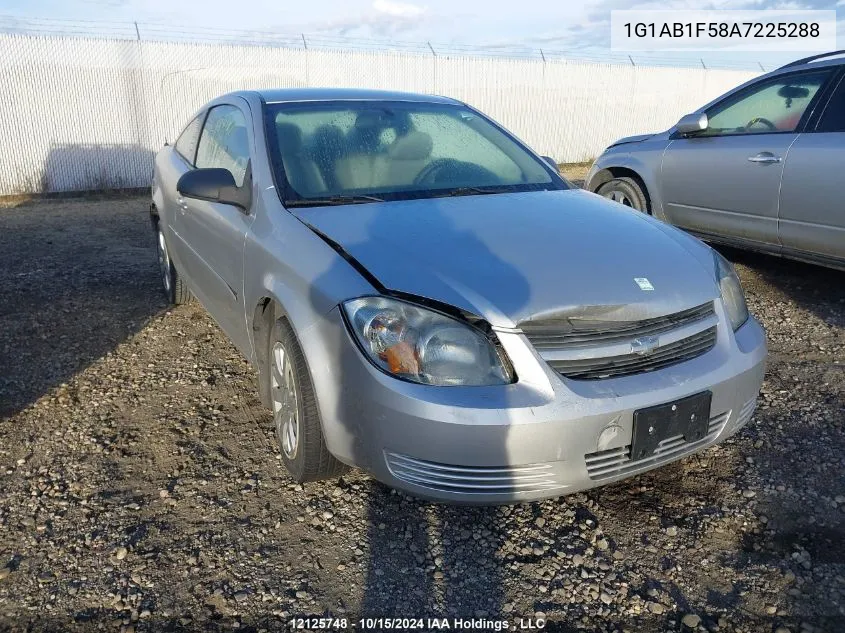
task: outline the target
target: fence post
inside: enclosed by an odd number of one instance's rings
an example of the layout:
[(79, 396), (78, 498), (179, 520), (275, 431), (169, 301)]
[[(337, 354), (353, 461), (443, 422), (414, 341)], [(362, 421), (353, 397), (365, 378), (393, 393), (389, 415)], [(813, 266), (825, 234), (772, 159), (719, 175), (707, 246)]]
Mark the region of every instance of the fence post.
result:
[(305, 63), (306, 85), (307, 87), (311, 87), (310, 76), (309, 54), (309, 50), (306, 39), (303, 32), (301, 35), (305, 52)]
[[(147, 93), (144, 86), (146, 74), (143, 45), (141, 40), (139, 26), (136, 20), (134, 23), (136, 34), (136, 47), (138, 56), (137, 81), (132, 82), (136, 91), (140, 90), (140, 93), (135, 95), (134, 104), (137, 143), (139, 148), (144, 147), (144, 140), (145, 135), (149, 134), (149, 123), (150, 119), (148, 110)], [(125, 71), (132, 74), (132, 68)]]
[(432, 92), (436, 94), (438, 92), (437, 83), (437, 54), (435, 50), (428, 40), (427, 44), (432, 54), (433, 58), (433, 90)]

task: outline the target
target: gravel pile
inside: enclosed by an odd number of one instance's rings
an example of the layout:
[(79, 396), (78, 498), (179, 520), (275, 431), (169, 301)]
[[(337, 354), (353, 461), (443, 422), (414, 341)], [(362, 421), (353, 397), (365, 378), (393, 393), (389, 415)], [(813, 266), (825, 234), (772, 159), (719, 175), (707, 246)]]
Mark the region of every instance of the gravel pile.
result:
[(726, 250), (739, 267), (752, 311), (767, 327), (772, 358), (754, 420), (738, 436), (704, 453), (625, 482), (547, 502), (499, 508), (466, 508), (426, 504), (390, 490), (357, 472), (322, 484), (294, 485), (282, 468), (269, 414), (258, 404), (254, 373), (198, 304), (171, 310), (162, 302), (144, 199), (33, 202), (0, 214), (0, 630), (63, 631), (271, 631), (286, 628), (293, 616), (329, 614), (355, 621), (360, 616), (507, 618), (512, 629), (523, 618), (544, 618), (553, 631), (844, 631), (845, 620), (845, 273)]

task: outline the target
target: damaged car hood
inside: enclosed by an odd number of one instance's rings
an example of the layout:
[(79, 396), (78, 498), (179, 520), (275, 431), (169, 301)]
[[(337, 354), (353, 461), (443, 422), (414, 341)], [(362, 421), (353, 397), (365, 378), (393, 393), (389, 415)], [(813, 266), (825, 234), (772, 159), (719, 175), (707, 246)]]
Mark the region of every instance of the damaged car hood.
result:
[(485, 318), (492, 326), (513, 327), (530, 320), (571, 317), (607, 320), (632, 320), (666, 314), (702, 304), (718, 296), (711, 257), (703, 244), (675, 236), (675, 229), (581, 190), (566, 190), (397, 201), (291, 210), (297, 217), (337, 245), (387, 289), (440, 301)]

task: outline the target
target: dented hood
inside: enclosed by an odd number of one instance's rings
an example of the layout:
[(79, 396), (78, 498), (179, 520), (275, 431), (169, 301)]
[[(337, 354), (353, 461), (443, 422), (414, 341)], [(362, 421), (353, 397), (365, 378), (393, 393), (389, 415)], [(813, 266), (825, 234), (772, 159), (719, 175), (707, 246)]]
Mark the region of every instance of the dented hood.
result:
[(522, 322), (536, 319), (574, 317), (620, 320), (647, 318), (696, 306), (717, 296), (712, 258), (707, 247), (678, 233), (675, 229), (580, 189), (416, 200), (314, 208), (293, 209), (295, 215), (338, 245), (388, 289), (437, 300), (476, 314), (496, 326), (513, 327)]

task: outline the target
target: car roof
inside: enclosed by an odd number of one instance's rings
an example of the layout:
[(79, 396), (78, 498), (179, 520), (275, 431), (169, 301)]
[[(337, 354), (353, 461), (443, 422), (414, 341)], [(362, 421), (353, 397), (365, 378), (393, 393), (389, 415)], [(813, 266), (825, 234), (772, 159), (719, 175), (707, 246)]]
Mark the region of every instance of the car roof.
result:
[(815, 55), (794, 61), (784, 65), (772, 71), (772, 75), (782, 72), (791, 72), (797, 70), (804, 70), (810, 68), (819, 68), (845, 65), (845, 50), (839, 50)]
[(286, 88), (282, 89), (268, 89), (252, 91), (260, 96), (266, 103), (318, 101), (360, 100), (389, 101), (404, 101), (449, 104), (460, 104), (462, 103), (452, 98), (408, 92), (366, 89), (334, 88)]

